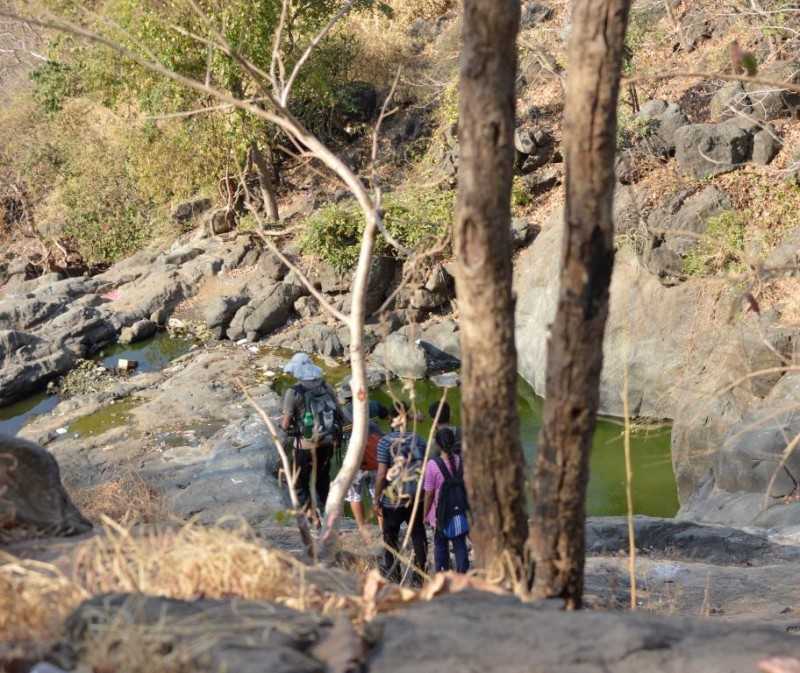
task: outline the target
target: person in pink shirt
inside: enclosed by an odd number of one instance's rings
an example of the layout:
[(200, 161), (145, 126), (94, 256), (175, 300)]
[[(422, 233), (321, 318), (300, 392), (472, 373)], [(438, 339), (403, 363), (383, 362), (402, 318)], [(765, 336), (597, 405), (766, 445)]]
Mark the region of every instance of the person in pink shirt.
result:
[(450, 547), (451, 542), (455, 559), (455, 572), (466, 573), (469, 567), (467, 543), (468, 525), (466, 514), (469, 508), (463, 478), (463, 466), (461, 457), (458, 452), (455, 434), (451, 428), (445, 427), (436, 431), (436, 441), (440, 449), (440, 456), (429, 461), (426, 466), (423, 482), (425, 521), (434, 528), (434, 559), (436, 572), (451, 570)]

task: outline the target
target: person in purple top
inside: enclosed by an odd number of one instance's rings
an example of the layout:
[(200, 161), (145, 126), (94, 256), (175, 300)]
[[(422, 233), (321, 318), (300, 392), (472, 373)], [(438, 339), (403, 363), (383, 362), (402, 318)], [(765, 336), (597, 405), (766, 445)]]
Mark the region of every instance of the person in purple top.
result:
[(468, 524), (465, 513), (469, 510), (463, 479), (463, 467), (456, 435), (450, 427), (444, 427), (436, 431), (436, 441), (440, 449), (440, 455), (427, 463), (423, 480), (425, 521), (434, 529), (434, 559), (436, 572), (451, 570), (450, 555), (450, 545), (452, 542), (456, 573), (466, 573), (469, 568), (469, 562), (467, 544)]

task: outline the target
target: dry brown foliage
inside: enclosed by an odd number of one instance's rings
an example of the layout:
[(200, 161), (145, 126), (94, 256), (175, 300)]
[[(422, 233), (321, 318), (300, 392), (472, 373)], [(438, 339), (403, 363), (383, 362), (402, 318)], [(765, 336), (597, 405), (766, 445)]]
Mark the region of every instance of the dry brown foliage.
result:
[(73, 570), (69, 575), (50, 564), (21, 560), (6, 554), (0, 555), (0, 641), (52, 637), (63, 618), (86, 598), (108, 592), (135, 592), (186, 600), (201, 598), (236, 598), (273, 601), (297, 609), (327, 613), (344, 609), (353, 614), (358, 612), (358, 600), (353, 596), (347, 596), (334, 580), (316, 584), (309, 581), (310, 568), (287, 553), (266, 547), (244, 523), (233, 528), (207, 527), (191, 522), (179, 528), (156, 528), (140, 531), (103, 517), (104, 533), (78, 545), (72, 561)]
[(0, 552), (0, 641), (46, 640), (55, 636), (64, 617), (88, 595), (81, 587), (66, 577), (54, 566), (34, 561), (24, 561)]
[(166, 520), (168, 516), (167, 506), (160, 492), (149, 484), (138, 474), (132, 470), (125, 470), (113, 479), (92, 487), (78, 488), (67, 488), (73, 502), (85, 516), (93, 522), (98, 523), (104, 517), (123, 524), (142, 523), (155, 523)]

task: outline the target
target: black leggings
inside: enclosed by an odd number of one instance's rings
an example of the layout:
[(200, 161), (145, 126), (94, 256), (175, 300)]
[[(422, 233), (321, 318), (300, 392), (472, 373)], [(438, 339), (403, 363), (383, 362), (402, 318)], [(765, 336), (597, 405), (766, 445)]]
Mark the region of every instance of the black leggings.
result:
[(295, 464), (299, 471), (296, 487), (301, 507), (305, 507), (310, 502), (310, 488), (313, 465), (313, 453), (316, 452), (317, 458), (316, 491), (318, 508), (324, 511), (330, 487), (331, 478), (330, 474), (333, 445), (319, 447), (315, 450), (295, 448), (294, 457)]
[[(395, 555), (392, 550), (399, 550), (400, 529), (403, 523), (409, 524), (412, 510), (411, 506), (395, 508), (383, 506), (383, 540), (386, 546), (384, 554), (383, 573), (389, 579), (396, 582), (401, 578), (400, 570), (401, 566), (400, 562), (395, 563)], [(414, 550), (414, 563), (421, 571), (426, 571), (427, 559), (427, 538), (424, 523), (423, 508), (420, 502), (415, 522), (411, 530), (411, 539)], [(417, 583), (421, 583), (422, 577), (414, 571), (413, 576)]]

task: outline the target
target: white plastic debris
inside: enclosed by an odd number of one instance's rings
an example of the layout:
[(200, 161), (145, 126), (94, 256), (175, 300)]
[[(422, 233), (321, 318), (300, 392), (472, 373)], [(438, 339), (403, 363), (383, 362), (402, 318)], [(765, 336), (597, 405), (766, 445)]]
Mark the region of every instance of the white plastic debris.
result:
[(40, 662), (30, 669), (30, 673), (67, 673), (63, 669), (46, 662)]
[(244, 345), (248, 343), (248, 339), (246, 338), (242, 338), (235, 342), (238, 347)]
[(648, 573), (649, 579), (665, 582), (673, 582), (683, 570), (682, 566), (673, 562), (662, 562), (653, 565)]
[(123, 371), (130, 371), (136, 369), (139, 363), (136, 360), (120, 358), (118, 361), (117, 366), (118, 370)]
[(57, 435), (64, 435), (68, 433), (68, 429), (65, 427), (60, 427), (55, 431)]

